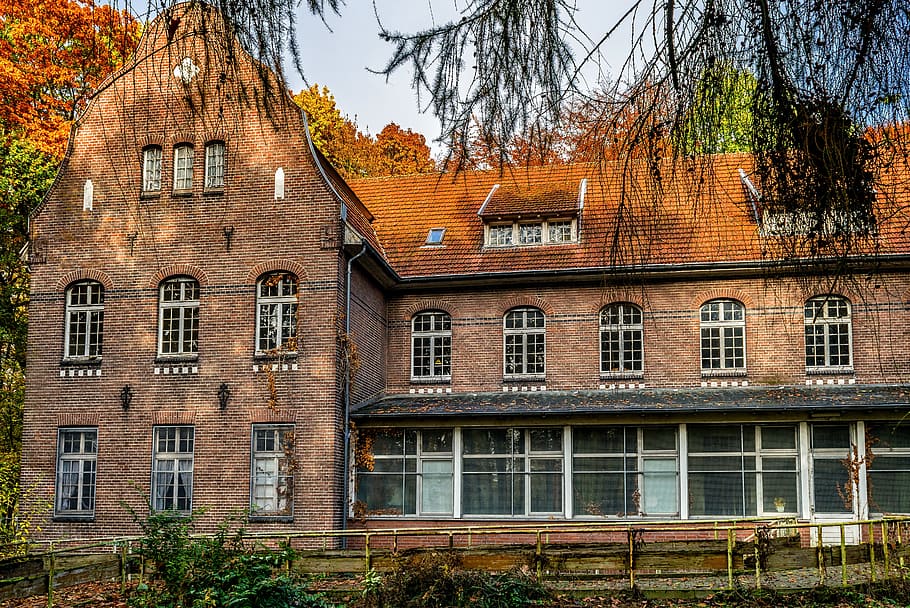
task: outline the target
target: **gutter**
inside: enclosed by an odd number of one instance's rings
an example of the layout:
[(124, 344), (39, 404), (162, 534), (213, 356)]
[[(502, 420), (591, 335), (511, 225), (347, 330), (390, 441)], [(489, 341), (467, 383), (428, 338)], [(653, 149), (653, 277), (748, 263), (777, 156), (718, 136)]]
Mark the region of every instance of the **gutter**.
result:
[[(346, 368), (343, 383), (344, 419), (343, 425), (344, 441), (344, 460), (343, 473), (344, 477), (342, 501), (343, 510), (342, 525), (342, 530), (346, 530), (349, 511), (348, 505), (349, 501), (350, 479), (349, 469), (350, 465), (350, 441), (351, 437), (350, 428), (351, 400), (350, 394), (351, 376), (350, 369)], [(350, 339), (351, 313), (351, 298), (352, 294), (351, 281), (353, 264), (356, 260), (367, 252), (368, 246), (366, 240), (364, 240), (360, 251), (348, 260), (346, 272), (345, 332), (347, 339)]]

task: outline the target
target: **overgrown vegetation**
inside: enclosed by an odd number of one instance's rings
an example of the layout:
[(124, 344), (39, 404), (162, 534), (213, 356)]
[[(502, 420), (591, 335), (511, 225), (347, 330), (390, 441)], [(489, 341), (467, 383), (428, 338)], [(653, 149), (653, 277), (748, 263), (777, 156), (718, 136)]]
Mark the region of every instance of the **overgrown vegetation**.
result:
[(391, 570), (380, 574), (372, 571), (366, 576), (362, 598), (352, 604), (353, 608), (459, 608), (463, 607), (490, 608), (515, 608), (534, 605), (547, 605), (552, 598), (546, 589), (529, 576), (521, 572), (511, 572), (495, 574), (463, 568), (457, 554), (449, 552), (431, 552), (396, 559)]
[(310, 592), (305, 580), (294, 575), (289, 567), (296, 553), (288, 546), (267, 548), (244, 538), (245, 530), (229, 520), (222, 523), (215, 535), (195, 538), (192, 534), (194, 522), (193, 517), (178, 517), (171, 513), (154, 513), (140, 523), (144, 537), (139, 553), (155, 566), (155, 581), (150, 585), (138, 585), (128, 604), (135, 608), (181, 608), (224, 607), (275, 608), (293, 607), (312, 608), (327, 608), (331, 605), (319, 594)]

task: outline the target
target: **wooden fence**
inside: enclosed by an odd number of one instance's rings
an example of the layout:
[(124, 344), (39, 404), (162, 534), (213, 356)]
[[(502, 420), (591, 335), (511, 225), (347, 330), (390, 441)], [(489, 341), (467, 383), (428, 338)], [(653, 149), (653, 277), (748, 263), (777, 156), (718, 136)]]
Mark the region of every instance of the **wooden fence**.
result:
[[(298, 550), (291, 569), (327, 580), (348, 580), (348, 590), (355, 590), (367, 571), (386, 572), (402, 559), (430, 551), (454, 552), (464, 567), (493, 571), (522, 570), (553, 588), (580, 594), (632, 588), (648, 593), (661, 591), (676, 595), (745, 587), (795, 589), (826, 585), (845, 586), (905, 577), (910, 565), (910, 546), (904, 542), (910, 532), (910, 518), (891, 517), (870, 521), (814, 524), (785, 521), (768, 523), (751, 521), (598, 523), (375, 530), (294, 532), (243, 535), (249, 542), (271, 547), (285, 541)], [(0, 601), (47, 593), (49, 606), (53, 606), (54, 589), (91, 581), (120, 581), (122, 586), (145, 575), (145, 568), (135, 551), (141, 539), (133, 538), (87, 543), (55, 543), (21, 558), (0, 562)]]

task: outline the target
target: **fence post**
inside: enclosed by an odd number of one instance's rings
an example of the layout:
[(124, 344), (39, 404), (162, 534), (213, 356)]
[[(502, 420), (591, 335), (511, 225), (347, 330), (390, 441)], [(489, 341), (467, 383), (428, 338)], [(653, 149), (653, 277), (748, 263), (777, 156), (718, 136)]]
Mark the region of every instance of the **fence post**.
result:
[(121, 594), (125, 594), (127, 581), (127, 542), (124, 542), (120, 547), (119, 558), (120, 556), (120, 572), (121, 584), (120, 586)]
[(886, 579), (890, 578), (890, 561), (889, 538), (889, 529), (887, 521), (882, 521), (881, 526), (881, 531), (883, 550), (884, 573)]
[(52, 608), (53, 604), (54, 581), (55, 575), (55, 559), (54, 544), (51, 542), (48, 563), (47, 588), (47, 604), (48, 608)]
[(756, 589), (761, 589), (761, 572), (760, 555), (759, 542), (757, 533), (756, 529), (753, 535), (754, 539), (754, 549), (755, 571), (755, 581)]
[(875, 554), (874, 523), (870, 522), (868, 526), (869, 530), (869, 549), (870, 571), (870, 580), (873, 584), (876, 582), (875, 561)]
[(848, 586), (847, 575), (846, 552), (845, 523), (839, 523), (840, 533), (840, 545), (841, 559), (842, 581), (842, 586)]
[(634, 535), (631, 526), (627, 531), (629, 550), (629, 579), (630, 589), (635, 589), (634, 566)]
[(371, 534), (365, 534), (365, 546), (364, 550), (365, 568), (365, 572), (369, 572), (371, 569), (371, 561), (370, 544)]
[(823, 529), (823, 525), (818, 525), (816, 532), (816, 543), (817, 561), (819, 573), (819, 585), (824, 585), (826, 576), (826, 569), (824, 561)]
[(727, 550), (728, 587), (729, 591), (734, 589), (734, 557), (735, 535), (735, 531), (732, 527), (728, 529)]
[(538, 529), (536, 532), (536, 568), (537, 582), (540, 583), (542, 582), (542, 552), (541, 531)]

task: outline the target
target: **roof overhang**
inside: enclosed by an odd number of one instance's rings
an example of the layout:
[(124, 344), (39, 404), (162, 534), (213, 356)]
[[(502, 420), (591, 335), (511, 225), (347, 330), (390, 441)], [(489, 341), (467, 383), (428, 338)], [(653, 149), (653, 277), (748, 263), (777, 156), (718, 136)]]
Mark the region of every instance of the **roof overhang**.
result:
[(352, 418), (361, 422), (435, 421), (445, 421), (499, 418), (555, 418), (564, 419), (583, 418), (587, 422), (606, 421), (622, 418), (687, 417), (698, 415), (705, 420), (711, 417), (728, 418), (732, 415), (765, 420), (768, 414), (806, 419), (840, 419), (871, 412), (886, 418), (903, 416), (910, 412), (910, 385), (826, 385), (721, 388), (536, 391), (389, 395), (366, 402), (354, 408)]

